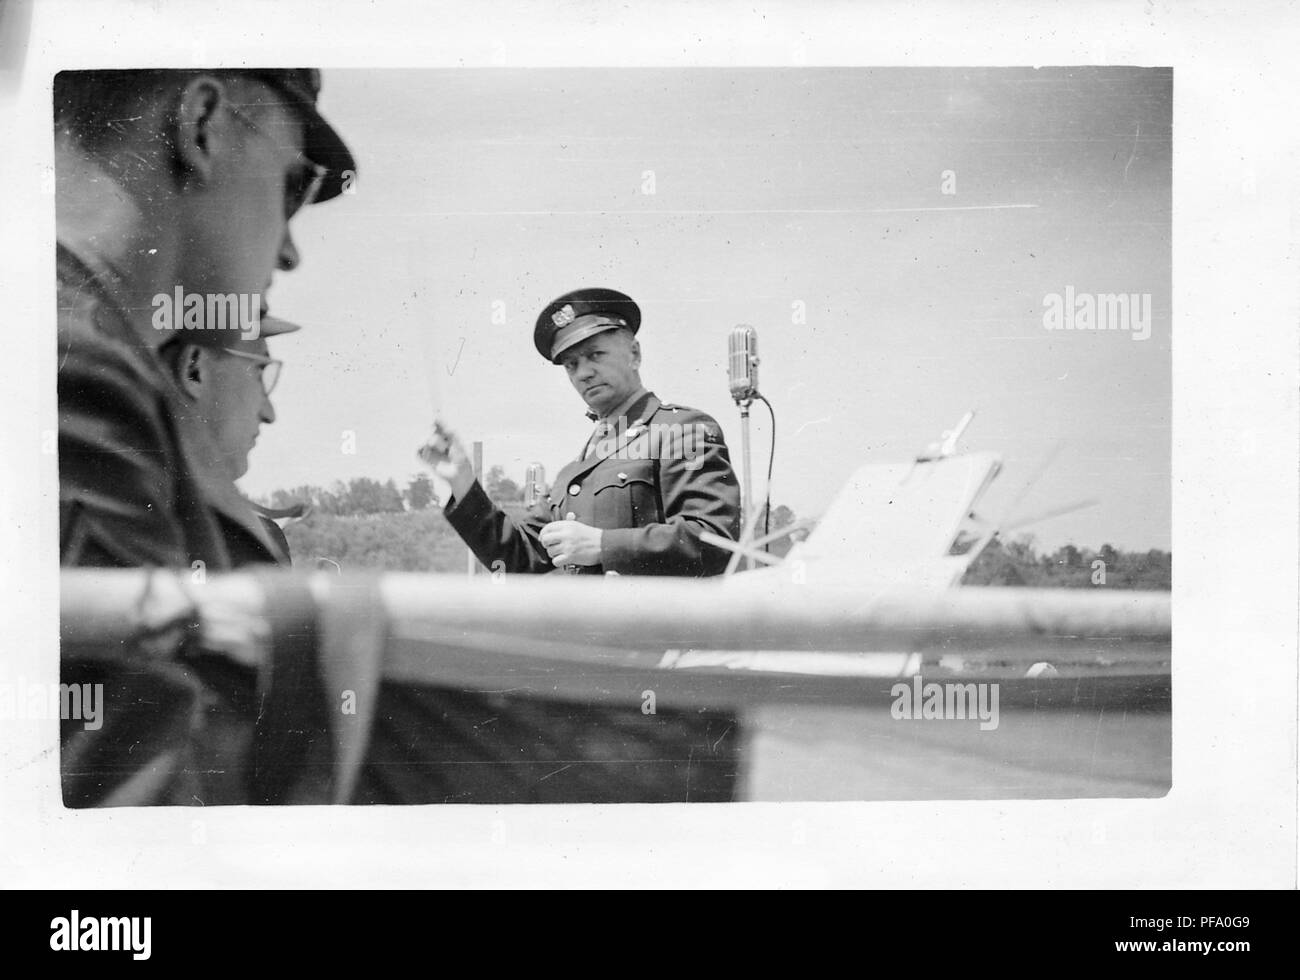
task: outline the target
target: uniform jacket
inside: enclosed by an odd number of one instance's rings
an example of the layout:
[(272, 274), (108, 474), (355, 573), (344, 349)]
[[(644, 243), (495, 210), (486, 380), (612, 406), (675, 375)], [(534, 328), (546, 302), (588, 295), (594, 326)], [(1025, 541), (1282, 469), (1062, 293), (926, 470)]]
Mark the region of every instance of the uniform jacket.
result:
[[(288, 564), (288, 554), (230, 480), (214, 468), (215, 455), (201, 420), (188, 417), (172, 383), (153, 354), (141, 347), (114, 297), (113, 282), (61, 245), (58, 254), (59, 296), (58, 364), (60, 557), (63, 566), (120, 567), (161, 566), (191, 570), (196, 589), (207, 574), (248, 565)], [(104, 684), (103, 727), (90, 731), (74, 720), (63, 721), (61, 766), (66, 806), (275, 802), (287, 799), (307, 754), (329, 744), (311, 640), (271, 637), (271, 657), (256, 671), (203, 646), (183, 623), (143, 631), (137, 642), (117, 645), (63, 643), (60, 679), (69, 684)]]
[(696, 576), (714, 575), (723, 571), (730, 554), (699, 539), (702, 530), (735, 540), (740, 530), (739, 487), (720, 428), (710, 416), (692, 409), (663, 403), (651, 392), (634, 402), (608, 439), (600, 439), (591, 453), (566, 465), (558, 474), (549, 494), (517, 522), (494, 505), (477, 481), (463, 500), (452, 500), (443, 513), (482, 563), (513, 573), (540, 573), (556, 571), (538, 537), (543, 526), (553, 521), (571, 519), (603, 530), (601, 565), (575, 568), (576, 572)]

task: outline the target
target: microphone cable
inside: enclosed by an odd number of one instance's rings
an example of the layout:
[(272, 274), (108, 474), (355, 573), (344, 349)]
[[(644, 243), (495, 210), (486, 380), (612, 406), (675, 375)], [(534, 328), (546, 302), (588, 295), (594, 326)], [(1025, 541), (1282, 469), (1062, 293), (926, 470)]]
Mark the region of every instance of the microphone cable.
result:
[[(765, 492), (766, 496), (764, 508), (764, 537), (770, 533), (771, 501), (771, 482), (774, 466), (776, 435), (776, 430), (774, 409), (768, 399), (760, 393), (755, 392), (755, 397), (763, 402), (767, 408), (771, 419), (771, 428), (769, 462)], [(764, 544), (764, 551), (770, 554), (770, 542)]]

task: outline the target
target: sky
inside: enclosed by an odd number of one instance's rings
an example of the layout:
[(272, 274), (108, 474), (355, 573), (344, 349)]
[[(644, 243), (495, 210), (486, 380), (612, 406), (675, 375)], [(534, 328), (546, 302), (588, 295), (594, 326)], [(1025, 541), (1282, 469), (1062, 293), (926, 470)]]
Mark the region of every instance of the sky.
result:
[[(740, 415), (728, 396), (725, 354), (731, 327), (746, 322), (759, 332), (760, 388), (775, 406), (777, 448), (771, 497), (803, 516), (817, 516), (859, 465), (911, 459), (970, 410), (977, 411), (961, 448), (1001, 453), (1005, 471), (988, 500), (989, 515), (1008, 524), (1088, 498), (1096, 505), (1026, 527), (1042, 547), (1170, 548), (1170, 226), (1172, 74), (1163, 69), (722, 69), (472, 69), (326, 71), (320, 108), (354, 149), (359, 171), (353, 192), (301, 212), (292, 229), (303, 263), (278, 275), (268, 298), (273, 312), (305, 327), (271, 344), (287, 365), (274, 399), (279, 419), (263, 431), (242, 488), (249, 494), (364, 476), (408, 482), (435, 411), (517, 481), (532, 460), (554, 475), (592, 432), (577, 392), (532, 346), (533, 322), (550, 299), (576, 288), (605, 285), (630, 294), (642, 308), (643, 381), (662, 398), (706, 411), (719, 420), (739, 466)], [(1150, 332), (1049, 330), (1043, 325), (1048, 296), (1073, 294), (1150, 294)], [(765, 470), (771, 426), (756, 405), (752, 427), (756, 481)]]

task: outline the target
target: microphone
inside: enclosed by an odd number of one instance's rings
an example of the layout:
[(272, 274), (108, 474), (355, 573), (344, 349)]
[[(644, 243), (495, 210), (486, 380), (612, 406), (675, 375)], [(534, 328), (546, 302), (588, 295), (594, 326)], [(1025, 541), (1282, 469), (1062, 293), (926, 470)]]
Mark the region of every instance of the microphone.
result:
[(759, 362), (756, 331), (751, 325), (737, 325), (732, 331), (729, 338), (728, 359), (728, 374), (730, 393), (734, 400), (739, 403), (752, 401), (758, 395), (758, 366)]
[(532, 508), (546, 493), (545, 470), (542, 464), (538, 462), (532, 462), (526, 468), (524, 486), (524, 502), (527, 507)]

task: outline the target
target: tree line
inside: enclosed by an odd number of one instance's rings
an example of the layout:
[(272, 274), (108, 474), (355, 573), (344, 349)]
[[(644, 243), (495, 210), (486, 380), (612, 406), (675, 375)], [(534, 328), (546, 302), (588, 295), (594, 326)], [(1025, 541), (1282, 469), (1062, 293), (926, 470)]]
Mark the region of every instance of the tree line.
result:
[(1172, 557), (1169, 552), (1157, 549), (1145, 551), (1121, 551), (1106, 543), (1096, 550), (1067, 544), (1051, 552), (1038, 553), (1032, 535), (1021, 535), (1007, 542), (995, 537), (967, 570), (961, 583), (972, 585), (1047, 587), (1104, 587), (1122, 589), (1171, 590)]
[(354, 478), (346, 482), (338, 481), (329, 488), (305, 485), (287, 489), (278, 489), (259, 502), (278, 509), (299, 505), (309, 505), (314, 513), (335, 516), (362, 516), (425, 510), (435, 502), (435, 493), (432, 481), (428, 476), (420, 475), (411, 479), (404, 490), (399, 490), (393, 478), (383, 482), (365, 477)]
[[(417, 474), (401, 490), (392, 478), (382, 482), (364, 476), (345, 481), (337, 481), (329, 488), (305, 485), (287, 489), (278, 489), (256, 502), (278, 509), (306, 504), (317, 514), (352, 517), (420, 511), (439, 505), (432, 479), (427, 474)], [(484, 477), (484, 486), (490, 497), (501, 504), (523, 502), (523, 489), (514, 481), (505, 476), (503, 466), (493, 466)]]

